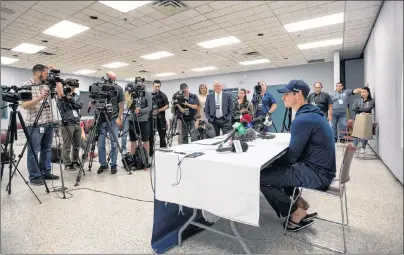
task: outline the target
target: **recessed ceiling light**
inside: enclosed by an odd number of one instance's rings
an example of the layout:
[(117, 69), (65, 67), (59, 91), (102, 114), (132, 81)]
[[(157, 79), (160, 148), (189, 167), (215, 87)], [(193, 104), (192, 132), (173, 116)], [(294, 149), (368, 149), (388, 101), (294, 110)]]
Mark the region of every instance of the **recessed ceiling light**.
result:
[(252, 65), (266, 63), (270, 63), (270, 60), (268, 59), (256, 59), (258, 60), (253, 60), (249, 61), (239, 62), (239, 64), (244, 65)]
[(140, 7), (149, 3), (153, 1), (99, 1), (99, 2), (108, 6), (124, 13), (126, 13)]
[(297, 22), (284, 25), (285, 29), (289, 32), (293, 32), (305, 30), (322, 27), (336, 24), (343, 23), (344, 21), (344, 13), (337, 13), (339, 14), (335, 14), (321, 17), (302, 21)]
[(211, 66), (207, 66), (209, 67), (204, 67), (192, 69), (191, 70), (196, 72), (200, 72), (214, 70), (218, 68)]
[(111, 68), (117, 68), (129, 65), (129, 64), (121, 62), (114, 62), (112, 63), (111, 63), (103, 65), (104, 67)]
[(154, 60), (163, 58), (175, 55), (171, 53), (166, 51), (161, 51), (159, 52), (158, 52), (142, 56), (141, 56), (142, 58), (150, 60)]
[(18, 61), (20, 59), (5, 57), (1, 56), (1, 64), (5, 64), (5, 65), (14, 63)]
[(233, 36), (229, 36), (227, 37), (226, 37), (215, 39), (208, 41), (202, 42), (196, 44), (204, 48), (213, 48), (228, 45), (242, 42), (240, 40)]
[(172, 76), (177, 74), (172, 72), (168, 72), (166, 73), (160, 73), (155, 75), (159, 77)]
[(84, 70), (80, 70), (73, 73), (76, 74), (82, 74), (82, 75), (94, 73), (96, 72), (95, 70), (83, 69)]
[(299, 49), (303, 50), (307, 49), (318, 48), (324, 47), (337, 45), (342, 44), (343, 40), (342, 38), (340, 38), (336, 39), (326, 40), (314, 42), (302, 44), (299, 44), (297, 45)]
[(38, 52), (46, 48), (46, 47), (27, 43), (23, 43), (12, 49), (11, 50), (13, 51), (25, 53), (29, 54), (33, 54)]
[(89, 29), (89, 27), (84, 26), (65, 20), (62, 21), (54, 25), (43, 32), (45, 34), (61, 38), (66, 39), (83, 32)]

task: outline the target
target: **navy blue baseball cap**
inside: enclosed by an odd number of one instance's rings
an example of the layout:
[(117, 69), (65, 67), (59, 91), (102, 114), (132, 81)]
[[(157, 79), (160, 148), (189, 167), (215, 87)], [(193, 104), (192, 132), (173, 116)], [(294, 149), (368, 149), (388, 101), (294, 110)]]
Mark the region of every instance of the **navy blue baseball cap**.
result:
[(276, 90), (280, 93), (295, 92), (299, 92), (300, 90), (305, 97), (306, 97), (309, 95), (310, 89), (309, 85), (307, 84), (302, 80), (291, 80), (284, 88), (278, 89)]

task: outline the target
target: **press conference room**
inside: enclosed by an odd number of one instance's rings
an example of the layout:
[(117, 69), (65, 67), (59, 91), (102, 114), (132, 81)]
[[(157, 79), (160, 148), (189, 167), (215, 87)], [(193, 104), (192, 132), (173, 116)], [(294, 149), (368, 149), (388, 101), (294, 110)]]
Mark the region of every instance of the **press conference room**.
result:
[(1, 185), (1, 254), (97, 254), (101, 253), (144, 254), (194, 253), (272, 254), (404, 253), (403, 224), (403, 1), (203, 1), (157, 0), (153, 1), (1, 1)]

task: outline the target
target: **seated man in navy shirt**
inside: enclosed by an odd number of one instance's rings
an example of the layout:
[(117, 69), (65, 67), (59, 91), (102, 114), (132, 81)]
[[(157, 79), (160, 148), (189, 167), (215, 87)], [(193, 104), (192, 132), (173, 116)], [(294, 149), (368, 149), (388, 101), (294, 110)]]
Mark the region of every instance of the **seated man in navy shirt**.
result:
[[(302, 80), (293, 80), (285, 87), (277, 91), (284, 94), (283, 99), (286, 107), (290, 107), (297, 112), (291, 126), (291, 139), (286, 153), (278, 159), (270, 166), (261, 170), (261, 191), (267, 200), (276, 212), (279, 217), (287, 217), (290, 205), (294, 187), (303, 187), (321, 190), (327, 190), (336, 174), (335, 147), (333, 133), (324, 115), (318, 107), (308, 104), (307, 99), (310, 89), (308, 85)], [(291, 209), (291, 216), (286, 224), (289, 231), (297, 231), (313, 224), (313, 219), (316, 217), (317, 213), (307, 214), (308, 204), (300, 196)]]
[[(265, 117), (269, 116), (269, 120), (271, 120), (271, 114), (276, 110), (277, 106), (276, 101), (272, 94), (271, 93), (267, 91), (267, 86), (265, 82), (260, 82), (261, 90), (261, 94), (259, 99), (257, 103), (254, 96), (252, 103), (254, 107), (254, 118), (261, 117)], [(265, 126), (264, 129), (266, 132), (270, 132), (269, 131), (270, 126)]]

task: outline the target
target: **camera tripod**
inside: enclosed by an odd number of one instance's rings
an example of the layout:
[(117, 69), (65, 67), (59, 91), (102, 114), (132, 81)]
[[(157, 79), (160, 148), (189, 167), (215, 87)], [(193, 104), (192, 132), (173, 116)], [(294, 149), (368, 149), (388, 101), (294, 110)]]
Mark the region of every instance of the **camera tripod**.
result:
[[(82, 158), (83, 162), (90, 151), (93, 156), (97, 141), (99, 136), (98, 127), (100, 124), (100, 117), (103, 116), (107, 123), (108, 132), (110, 136), (110, 140), (112, 137), (112, 143), (115, 142), (123, 160), (125, 169), (127, 170), (129, 174), (133, 174), (132, 173), (124, 157), (122, 149), (118, 141), (118, 139), (113, 130), (109, 119), (106, 105), (102, 105), (104, 106), (97, 107), (93, 121), (93, 125), (89, 133), (89, 137), (86, 148), (83, 153)], [(77, 175), (76, 182), (74, 186), (78, 186), (81, 180), (82, 175), (86, 175), (83, 169), (80, 169)], [(93, 157), (89, 157), (89, 171), (91, 171), (92, 164), (93, 160)]]
[[(284, 132), (286, 129), (286, 131), (290, 131), (290, 128), (292, 120), (292, 108), (286, 108), (285, 111), (282, 125), (282, 129), (281, 132)], [(286, 122), (286, 121), (288, 121), (287, 125)]]
[[(17, 167), (19, 162), (15, 166), (14, 157), (15, 159), (14, 150), (14, 141), (17, 140), (17, 115), (25, 135), (27, 139), (27, 142), (24, 147), (23, 152), (19, 156), (21, 160), (24, 151), (28, 143), (33, 155), (35, 155), (34, 149), (31, 139), (31, 135), (29, 134), (21, 113), (17, 110), (18, 102), (14, 102), (8, 105), (12, 109), (7, 132), (7, 136), (4, 151), (4, 157), (1, 163), (1, 180), (3, 177), (3, 173), (6, 162), (7, 156), (7, 152), (8, 145), (10, 145), (9, 156), (9, 181), (6, 190), (10, 195), (12, 188), (12, 179), (16, 171), (17, 171), (26, 184), (38, 201), (40, 203), (42, 203), (38, 197), (32, 189), (28, 183), (29, 183), (20, 172)], [(44, 178), (42, 170), (39, 166), (38, 158), (34, 156), (35, 162), (40, 172), (42, 180), (43, 179), (45, 187), (47, 193), (49, 193), (49, 190)], [(16, 168), (12, 171), (13, 166)]]
[[(136, 128), (134, 128), (135, 136), (136, 136), (136, 141), (132, 141), (135, 143), (138, 142), (137, 148), (139, 151), (141, 162), (140, 168), (147, 168), (149, 167), (148, 156), (149, 156), (148, 153), (144, 147), (141, 138), (142, 137), (139, 120), (136, 117), (136, 120), (133, 120), (133, 118), (128, 121), (132, 121), (133, 125), (133, 127), (135, 127), (135, 123), (137, 126), (137, 130), (139, 130), (139, 134), (136, 130)], [(134, 153), (136, 154), (136, 150)]]
[[(179, 132), (175, 132), (177, 131), (177, 124), (178, 120), (181, 120), (182, 126), (183, 127), (185, 127), (186, 131), (182, 130), (182, 134), (186, 134), (187, 135), (186, 137), (187, 141), (191, 136), (190, 130), (188, 128), (183, 118), (183, 115), (176, 110), (176, 111), (173, 117), (172, 123), (168, 132), (167, 137), (167, 144), (170, 148), (172, 145), (172, 141), (174, 136), (180, 135)], [(185, 139), (185, 137), (181, 137), (181, 139)], [(184, 140), (181, 140), (181, 144), (183, 141)]]

